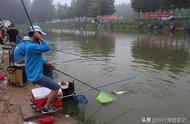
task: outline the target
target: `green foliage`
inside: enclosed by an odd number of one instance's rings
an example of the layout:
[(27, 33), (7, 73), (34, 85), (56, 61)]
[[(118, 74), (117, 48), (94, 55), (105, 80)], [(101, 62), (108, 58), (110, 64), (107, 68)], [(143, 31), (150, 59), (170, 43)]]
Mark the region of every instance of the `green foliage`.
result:
[(96, 119), (95, 121), (93, 117), (88, 115), (86, 111), (84, 109), (80, 108), (75, 104), (72, 103), (72, 102), (68, 102), (65, 104), (64, 102), (63, 107), (63, 111), (66, 113), (71, 115), (76, 116), (77, 119), (81, 121), (81, 124), (97, 124), (97, 123)]
[(78, 114), (78, 118), (81, 122), (81, 124), (100, 124), (100, 122), (97, 122), (97, 121), (92, 118), (94, 117), (89, 116), (84, 109), (80, 109)]
[(135, 11), (140, 12), (153, 12), (161, 10), (161, 11), (166, 10), (166, 11), (170, 10), (179, 9), (179, 10), (183, 8), (189, 8), (190, 6), (190, 0), (131, 0), (132, 7), (133, 7)]
[(135, 19), (138, 15), (131, 6), (131, 4), (126, 4), (122, 3), (124, 4), (115, 5), (116, 13), (115, 11), (114, 15), (121, 16), (125, 19)]
[(53, 4), (53, 0), (34, 0), (32, 3), (31, 10), (30, 14), (33, 16), (31, 16), (34, 21), (39, 22), (48, 21), (53, 19), (55, 14), (55, 9)]
[(0, 71), (4, 69), (2, 68), (4, 67), (0, 66)]
[(114, 0), (72, 0), (71, 5), (69, 8), (67, 5), (61, 5), (59, 4), (57, 8), (57, 14), (58, 18), (63, 19), (77, 17), (85, 17), (83, 16), (89, 17), (93, 17), (106, 15), (110, 15), (114, 13), (115, 11)]
[(183, 8), (189, 8), (190, 6), (190, 0), (170, 0), (172, 5), (173, 9), (179, 9), (179, 10)]
[(101, 7), (100, 10), (101, 10), (99, 14), (100, 15), (110, 15), (114, 13), (115, 11), (114, 1), (115, 2), (114, 0), (98, 0), (101, 2), (99, 2)]
[[(22, 23), (27, 20), (26, 17), (25, 13), (20, 0), (0, 0), (0, 17), (3, 19), (8, 19), (12, 22)], [(23, 0), (24, 3), (27, 9), (29, 10), (30, 6), (30, 0)]]
[(68, 5), (66, 4), (64, 5), (58, 4), (57, 7), (58, 8), (56, 14), (57, 12), (57, 17), (60, 18), (68, 18), (69, 17), (68, 13), (70, 12), (69, 9)]

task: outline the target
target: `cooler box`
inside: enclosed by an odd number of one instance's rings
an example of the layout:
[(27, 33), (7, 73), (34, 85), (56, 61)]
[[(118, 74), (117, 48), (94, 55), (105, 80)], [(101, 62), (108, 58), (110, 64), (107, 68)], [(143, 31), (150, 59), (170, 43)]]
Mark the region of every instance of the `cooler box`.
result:
[[(32, 98), (33, 102), (39, 110), (40, 109), (45, 105), (45, 104), (47, 100), (47, 98), (51, 90), (47, 88), (43, 87), (38, 88), (32, 89)], [(60, 96), (62, 96), (62, 93), (60, 89), (57, 99), (54, 101), (54, 106), (57, 107), (62, 107), (62, 99), (59, 99)]]

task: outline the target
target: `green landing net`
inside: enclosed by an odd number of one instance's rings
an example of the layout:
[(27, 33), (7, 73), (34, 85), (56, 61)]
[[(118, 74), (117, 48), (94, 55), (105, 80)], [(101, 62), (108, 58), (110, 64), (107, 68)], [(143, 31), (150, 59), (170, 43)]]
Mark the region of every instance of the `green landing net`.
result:
[(111, 103), (116, 100), (116, 98), (102, 91), (101, 91), (97, 97), (96, 100), (101, 103), (103, 104), (107, 104)]

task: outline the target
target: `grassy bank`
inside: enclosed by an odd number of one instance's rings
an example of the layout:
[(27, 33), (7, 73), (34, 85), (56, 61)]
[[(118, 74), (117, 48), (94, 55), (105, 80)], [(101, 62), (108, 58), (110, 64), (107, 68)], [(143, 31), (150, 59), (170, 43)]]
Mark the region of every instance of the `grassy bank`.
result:
[[(85, 23), (80, 23), (75, 21), (67, 22), (49, 23), (42, 23), (38, 25), (41, 25), (43, 29), (73, 29), (71, 30), (80, 29), (89, 30), (108, 31), (123, 32), (133, 30), (138, 30), (139, 28), (139, 24), (142, 23), (142, 31), (147, 32), (148, 30), (148, 24), (152, 24), (151, 25), (153, 28), (154, 31), (157, 25), (158, 27), (159, 23), (159, 20), (141, 20), (143, 21), (135, 20), (116, 20), (118, 21), (113, 21), (101, 23), (97, 24), (89, 22)], [(183, 31), (184, 27), (184, 20), (182, 19), (176, 21), (176, 31), (181, 32)], [(21, 24), (23, 25), (19, 25), (18, 27), (21, 33), (25, 33), (26, 34), (27, 29), (29, 25), (30, 24)], [(161, 31), (165, 32), (169, 31), (169, 21), (163, 21), (163, 30)]]
[[(144, 21), (134, 20), (119, 20), (115, 21), (106, 22), (98, 24), (88, 22), (88, 23), (69, 22), (49, 23), (43, 24), (43, 28), (48, 29), (56, 28), (57, 29), (81, 29), (81, 28), (85, 30), (95, 30), (104, 31), (106, 30), (117, 31), (136, 30), (138, 29), (140, 22), (143, 23), (143, 30), (146, 30), (148, 28), (148, 24), (152, 24), (150, 25), (154, 28), (153, 29), (159, 24), (159, 20), (142, 20)], [(183, 30), (184, 20), (177, 20), (176, 25), (176, 30), (179, 31)], [(169, 21), (163, 21), (163, 30), (169, 30)]]
[(98, 121), (92, 116), (89, 115), (89, 113), (87, 113), (85, 109), (77, 106), (76, 104), (70, 101), (68, 103), (67, 101), (64, 105), (63, 103), (63, 109), (64, 113), (68, 114), (72, 116), (78, 120), (79, 120), (80, 123), (78, 124), (105, 124)]

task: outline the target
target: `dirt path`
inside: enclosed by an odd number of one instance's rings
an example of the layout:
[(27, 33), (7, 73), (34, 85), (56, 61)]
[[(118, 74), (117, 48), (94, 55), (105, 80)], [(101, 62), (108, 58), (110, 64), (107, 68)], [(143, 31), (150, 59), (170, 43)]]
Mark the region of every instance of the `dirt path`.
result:
[[(0, 101), (0, 123), (3, 124), (23, 124), (23, 122), (21, 114), (19, 108), (19, 106), (26, 104), (29, 104), (30, 99), (31, 95), (31, 89), (37, 87), (30, 84), (27, 85), (27, 86), (19, 88), (8, 85), (6, 85), (0, 86), (0, 96), (1, 94)], [(78, 122), (73, 118), (72, 117), (66, 118), (63, 113), (58, 113), (55, 118), (55, 123), (53, 124), (77, 124)], [(34, 122), (38, 123), (38, 118), (34, 119), (30, 121)]]

